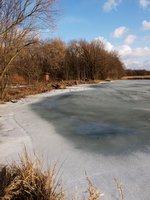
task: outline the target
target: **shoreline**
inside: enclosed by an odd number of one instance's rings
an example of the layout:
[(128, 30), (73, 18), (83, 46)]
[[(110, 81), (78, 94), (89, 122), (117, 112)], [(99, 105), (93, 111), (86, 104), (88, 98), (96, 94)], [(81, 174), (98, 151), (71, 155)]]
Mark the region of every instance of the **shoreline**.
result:
[(121, 81), (122, 80), (150, 80), (150, 75), (146, 75), (144, 76), (126, 76), (122, 77)]
[(20, 85), (22, 84), (16, 85), (12, 85), (12, 86), (8, 88), (8, 92), (6, 96), (3, 100), (1, 98), (0, 100), (0, 104), (5, 104), (6, 102), (10, 102), (15, 103), (20, 99), (22, 99), (32, 95), (35, 95), (49, 92), (55, 90), (62, 89), (66, 89), (69, 87), (71, 87), (81, 85), (98, 84), (103, 83), (107, 83), (113, 81), (120, 80), (150, 80), (150, 76), (125, 76), (120, 79), (112, 80), (108, 79), (104, 80), (85, 80), (87, 81), (79, 80), (61, 81), (44, 82), (40, 82), (35, 84), (27, 85)]
[(107, 81), (101, 80), (90, 80), (86, 81), (78, 80), (72, 80), (70, 81), (62, 81), (44, 82), (38, 83), (30, 85), (25, 85), (13, 86), (9, 87), (8, 92), (8, 93), (4, 99), (0, 99), (0, 104), (5, 104), (3, 103), (10, 102), (15, 103), (20, 99), (28, 97), (28, 96), (40, 94), (53, 91), (54, 90), (62, 89), (66, 89), (69, 87), (77, 86), (80, 85), (97, 84), (110, 81), (111, 80), (105, 80)]
[(0, 99), (0, 104), (5, 104), (6, 102), (10, 102), (15, 103), (19, 100), (27, 97), (33, 95), (41, 94), (53, 91), (54, 90), (62, 89), (66, 89), (69, 87), (71, 87), (83, 85), (89, 85), (94, 84), (107, 83), (113, 81), (120, 80), (150, 80), (150, 76), (125, 76), (120, 79), (112, 80), (108, 79), (104, 80), (89, 80), (85, 81), (81, 80), (60, 81), (44, 82), (28, 85), (16, 85), (9, 87), (8, 92), (8, 93), (4, 99)]

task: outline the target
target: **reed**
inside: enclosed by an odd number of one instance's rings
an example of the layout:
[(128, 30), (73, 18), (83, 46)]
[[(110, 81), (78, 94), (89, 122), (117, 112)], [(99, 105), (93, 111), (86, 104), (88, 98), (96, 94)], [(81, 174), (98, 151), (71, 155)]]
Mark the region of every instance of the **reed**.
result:
[[(0, 199), (3, 200), (71, 200), (102, 200), (105, 198), (104, 193), (100, 193), (88, 177), (86, 178), (88, 183), (87, 193), (86, 197), (78, 198), (68, 198), (62, 186), (61, 180), (58, 176), (57, 164), (55, 164), (48, 169), (46, 171), (42, 169), (40, 161), (36, 156), (35, 160), (31, 159), (29, 155), (25, 149), (24, 156), (20, 158), (20, 162), (15, 162), (9, 165), (0, 167), (1, 168), (0, 173)], [(116, 184), (120, 200), (125, 200), (122, 185), (114, 178)]]

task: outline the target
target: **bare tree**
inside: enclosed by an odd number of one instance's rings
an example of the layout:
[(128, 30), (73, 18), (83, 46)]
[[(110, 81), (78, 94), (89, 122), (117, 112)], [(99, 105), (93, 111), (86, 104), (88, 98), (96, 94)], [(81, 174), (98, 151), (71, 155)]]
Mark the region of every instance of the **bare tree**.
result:
[(82, 50), (78, 41), (74, 40), (75, 41), (71, 41), (66, 51), (64, 71), (65, 77), (67, 79), (73, 79), (80, 80), (81, 78), (81, 69), (79, 68), (83, 67), (81, 65), (81, 58)]
[(89, 79), (95, 80), (98, 79), (103, 79), (111, 78), (115, 79), (119, 78), (123, 75), (124, 71), (124, 66), (119, 57), (117, 53), (113, 51), (109, 52), (106, 50), (104, 45), (102, 41), (95, 41), (88, 42), (84, 40), (79, 40), (81, 41), (72, 41), (68, 47), (66, 51), (65, 63), (64, 67), (65, 75), (66, 79), (77, 79), (75, 80), (84, 79), (82, 80)]
[(51, 40), (44, 42), (43, 47), (42, 54), (43, 52), (43, 65), (42, 69), (44, 73), (48, 72), (50, 74), (51, 78), (55, 80), (55, 79), (59, 79), (61, 74), (62, 74), (63, 64), (64, 66), (65, 53), (66, 47), (65, 43), (61, 40), (56, 38), (56, 39)]
[(1, 91), (0, 97), (3, 98), (5, 93), (8, 77), (9, 79), (9, 73), (10, 69), (12, 69), (14, 61), (20, 52), (31, 44), (33, 43), (33, 39), (37, 30), (45, 27), (52, 28), (54, 25), (55, 20), (54, 19), (57, 13), (55, 7), (56, 0), (6, 0), (0, 0), (0, 53), (1, 51), (0, 59), (1, 63), (0, 64), (0, 93)]
[(12, 77), (16, 74), (22, 77), (27, 83), (27, 80), (29, 84), (34, 82), (36, 81), (37, 83), (40, 79), (42, 75), (41, 57), (41, 52), (42, 46), (40, 42), (37, 41), (33, 44), (32, 44), (26, 48), (22, 50), (21, 54), (18, 55), (14, 62), (15, 68), (13, 68), (10, 72)]

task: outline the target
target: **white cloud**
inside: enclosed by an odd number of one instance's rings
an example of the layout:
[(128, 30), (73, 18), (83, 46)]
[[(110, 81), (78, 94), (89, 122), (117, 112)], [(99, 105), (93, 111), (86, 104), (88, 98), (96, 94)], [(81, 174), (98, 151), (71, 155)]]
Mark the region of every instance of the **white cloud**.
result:
[[(130, 46), (135, 42), (135, 39), (137, 43), (136, 37), (137, 39), (136, 35), (132, 34), (128, 34), (125, 38), (123, 43), (120, 45), (114, 45), (109, 41), (105, 38), (101, 36), (100, 36), (94, 39), (97, 41), (101, 41), (104, 45), (105, 49), (109, 51), (116, 50), (120, 56), (120, 58), (123, 62), (127, 68), (136, 69), (143, 69), (150, 70), (150, 46), (146, 42), (144, 47), (144, 43), (141, 44), (143, 45), (138, 47), (134, 47)], [(123, 36), (128, 30), (125, 26), (123, 30), (124, 31), (117, 33), (119, 37)], [(147, 38), (148, 37), (144, 38), (147, 39)], [(135, 44), (136, 45), (140, 43)], [(139, 37), (138, 39), (140, 39)]]
[(150, 60), (137, 60), (139, 61), (132, 59), (128, 59), (124, 61), (125, 64), (128, 69), (143, 69), (150, 70)]
[(106, 50), (109, 51), (113, 50), (114, 47), (113, 46), (108, 40), (101, 36), (97, 37), (94, 39), (97, 41), (101, 41), (103, 43)]
[(150, 70), (150, 60), (146, 60), (142, 63), (142, 67), (145, 69)]
[(137, 36), (130, 34), (132, 35), (128, 35), (125, 40), (125, 44), (128, 45), (130, 45), (135, 41), (136, 37)]
[(126, 45), (121, 45), (123, 46), (116, 47), (116, 49), (119, 53), (123, 62), (124, 62), (126, 67), (128, 68), (141, 69), (145, 69), (150, 70), (150, 58), (149, 60), (150, 54), (150, 47), (145, 46), (145, 47), (132, 48), (128, 45), (124, 44)]
[(132, 48), (128, 45), (123, 45), (118, 47), (117, 48), (117, 49), (120, 55), (123, 57), (129, 56), (132, 52)]
[(150, 30), (150, 21), (148, 21), (144, 20), (142, 23), (142, 27), (143, 25), (142, 29), (146, 31), (146, 30)]
[(149, 47), (145, 47), (141, 48), (143, 47), (139, 48), (141, 47), (136, 48), (132, 48), (128, 45), (123, 45), (119, 47), (117, 47), (117, 49), (122, 57), (125, 58), (133, 57), (131, 58), (135, 57), (133, 58), (138, 57), (136, 58), (141, 57), (147, 57), (145, 56), (149, 57), (148, 56), (150, 57), (150, 49)]
[(119, 46), (115, 46), (109, 41), (105, 38), (101, 36), (95, 38), (95, 41), (99, 41), (103, 43), (106, 50), (110, 51), (115, 50), (119, 53), (120, 57), (120, 58), (123, 62), (127, 68), (132, 69), (143, 69), (150, 70), (150, 47), (145, 45), (144, 47), (138, 47), (134, 48), (130, 46), (135, 40), (136, 39), (136, 35), (129, 34), (125, 39), (124, 44)]
[(142, 57), (149, 56), (150, 58), (150, 48), (148, 47), (145, 47), (141, 48), (136, 48), (132, 50), (132, 55), (135, 57)]
[(107, 12), (111, 11), (112, 9), (116, 9), (116, 7), (120, 4), (121, 0), (106, 0), (106, 1), (103, 6), (103, 10)]
[(126, 27), (122, 26), (117, 28), (116, 28), (113, 33), (113, 36), (117, 38), (119, 38), (123, 36), (128, 30)]
[(149, 8), (150, 4), (150, 0), (139, 0), (140, 6), (144, 9), (145, 9)]

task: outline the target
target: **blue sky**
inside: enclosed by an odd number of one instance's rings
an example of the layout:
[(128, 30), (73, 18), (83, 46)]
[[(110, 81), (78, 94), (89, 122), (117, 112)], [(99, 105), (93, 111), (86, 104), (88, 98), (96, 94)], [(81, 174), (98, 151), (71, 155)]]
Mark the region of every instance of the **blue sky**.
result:
[(127, 68), (135, 68), (139, 69), (144, 68), (150, 70), (150, 0), (59, 0), (59, 6), (63, 12), (61, 19), (57, 22), (57, 29), (52, 33), (42, 33), (42, 37), (45, 38), (59, 37), (60, 38), (67, 42), (74, 39), (85, 39), (89, 41), (91, 40), (98, 39), (102, 40), (106, 44), (106, 49), (111, 50), (117, 50), (121, 58), (124, 62)]

